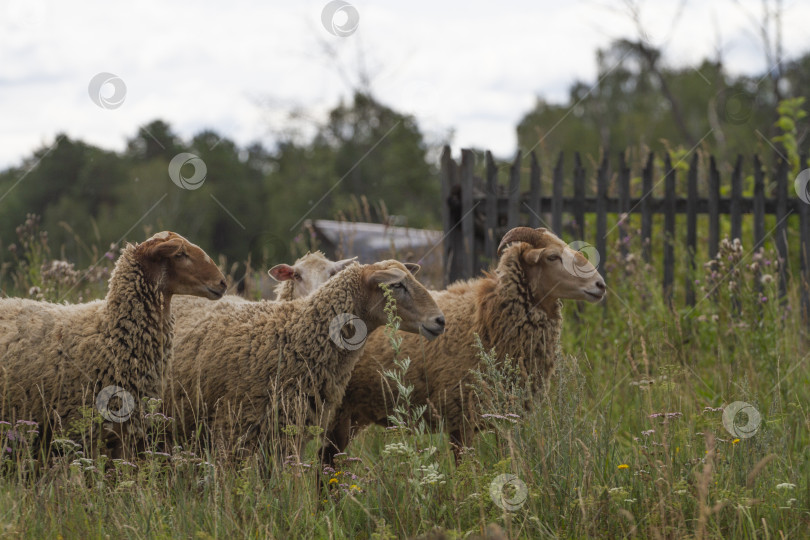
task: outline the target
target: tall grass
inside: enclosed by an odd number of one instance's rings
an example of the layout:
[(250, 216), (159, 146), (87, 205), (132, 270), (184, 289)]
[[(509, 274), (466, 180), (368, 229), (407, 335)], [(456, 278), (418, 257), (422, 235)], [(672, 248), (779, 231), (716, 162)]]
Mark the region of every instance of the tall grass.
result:
[[(808, 331), (800, 317), (798, 285), (792, 284), (785, 299), (778, 298), (778, 259), (770, 252), (751, 254), (733, 242), (724, 242), (719, 256), (697, 270), (697, 306), (672, 308), (662, 295), (659, 279), (642, 260), (641, 247), (630, 241), (607, 261), (609, 296), (603, 305), (566, 304), (561, 355), (544, 397), (525, 410), (525, 381), (517, 380), (509, 360), (492, 351), (470, 349), (482, 360), (473, 380), (488, 424), (456, 463), (447, 437), (428, 428), (402, 380), (410, 364), (403, 357), (383, 379), (399, 396), (391, 411), (393, 429), (374, 427), (361, 432), (332, 468), (320, 469), (317, 458), (319, 442), (311, 439), (299, 456), (277, 458), (274, 448), (243, 458), (234, 449), (198, 441), (168, 441), (170, 418), (153, 417), (153, 447), (135, 459), (115, 461), (62, 437), (42, 456), (32, 451), (36, 426), (0, 424), (0, 537), (49, 538), (155, 537), (394, 538), (428, 535), (432, 538), (458, 538), (489, 534), (489, 538), (797, 538), (805, 536), (810, 520), (810, 370), (808, 366)], [(723, 408), (738, 400), (752, 405), (762, 420), (753, 432), (743, 430), (756, 415), (751, 408), (723, 424)], [(98, 422), (97, 412), (88, 409), (84, 425), (72, 426), (77, 441)], [(397, 320), (394, 306), (389, 305), (389, 340), (397, 348)], [(21, 276), (13, 289), (26, 292), (39, 277), (28, 282)]]

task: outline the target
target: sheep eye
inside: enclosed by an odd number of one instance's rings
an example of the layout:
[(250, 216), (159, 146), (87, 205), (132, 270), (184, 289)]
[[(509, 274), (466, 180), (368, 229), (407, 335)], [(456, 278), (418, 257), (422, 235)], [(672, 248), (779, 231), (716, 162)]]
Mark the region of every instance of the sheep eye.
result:
[(557, 255), (549, 255), (547, 258), (548, 261), (555, 261), (560, 259), (561, 258)]
[(187, 254), (183, 252), (180, 252), (175, 255), (175, 258), (182, 258), (187, 256)]
[(398, 283), (394, 283), (390, 286), (393, 288), (401, 290), (406, 290), (406, 288), (404, 284), (400, 282), (396, 282)]
[(295, 272), (293, 276), (296, 281), (302, 281), (302, 277), (299, 273)]

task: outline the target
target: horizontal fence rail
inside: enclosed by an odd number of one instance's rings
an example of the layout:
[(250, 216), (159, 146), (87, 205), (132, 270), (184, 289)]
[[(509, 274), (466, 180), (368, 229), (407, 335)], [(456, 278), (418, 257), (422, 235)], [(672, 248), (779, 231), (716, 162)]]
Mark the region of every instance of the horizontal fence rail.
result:
[[(507, 171), (505, 184), (500, 181), (501, 174), (490, 152), (486, 151), (482, 178), (476, 176), (475, 152), (462, 149), (460, 163), (453, 159), (450, 148), (445, 145), (441, 159), (442, 214), (444, 233), (444, 283), (475, 276), (496, 260), (496, 249), (501, 236), (509, 229), (522, 225), (533, 227), (547, 226), (557, 234), (579, 240), (592, 239), (602, 261), (606, 260), (608, 235), (617, 229), (624, 238), (628, 233), (624, 215), (639, 214), (644, 258), (649, 261), (655, 214), (663, 216), (663, 230), (656, 234), (663, 241), (662, 280), (665, 295), (671, 299), (675, 264), (675, 240), (683, 241), (689, 252), (688, 264), (694, 271), (699, 215), (708, 216), (707, 249), (711, 257), (718, 253), (722, 215), (728, 216), (731, 238), (742, 238), (743, 216), (751, 216), (753, 238), (745, 245), (757, 250), (770, 237), (781, 259), (787, 261), (789, 256), (786, 229), (789, 218), (794, 215), (799, 217), (798, 247), (803, 310), (806, 318), (810, 309), (810, 205), (796, 195), (787, 162), (780, 156), (775, 156), (772, 174), (766, 175), (765, 166), (756, 155), (746, 161), (739, 155), (728, 177), (727, 196), (721, 197), (724, 179), (713, 156), (702, 160), (695, 151), (686, 163), (686, 158), (674, 164), (669, 153), (662, 156), (663, 167), (656, 167), (655, 154), (649, 153), (633, 184), (624, 152), (618, 155), (614, 167), (606, 155), (593, 173), (590, 192), (586, 183), (587, 172), (578, 153), (574, 155), (573, 169), (567, 175), (564, 171), (564, 156), (560, 154), (550, 174), (550, 193), (543, 193), (543, 171), (533, 152), (526, 157), (519, 151)], [(752, 196), (743, 196), (744, 165), (747, 161), (753, 181)], [(780, 266), (781, 294), (785, 294), (788, 276), (786, 263)], [(692, 279), (685, 283), (687, 305), (695, 303)], [(686, 215), (686, 230), (676, 230), (676, 215)], [(776, 225), (766, 231), (766, 215), (774, 216)], [(521, 177), (528, 173), (528, 189), (521, 191)], [(591, 230), (584, 230), (587, 214), (590, 218)], [(608, 214), (616, 217), (608, 224)]]

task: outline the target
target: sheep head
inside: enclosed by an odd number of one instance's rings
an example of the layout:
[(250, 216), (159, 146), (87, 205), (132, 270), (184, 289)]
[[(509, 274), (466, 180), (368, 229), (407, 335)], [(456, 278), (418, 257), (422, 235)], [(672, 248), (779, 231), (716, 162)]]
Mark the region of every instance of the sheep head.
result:
[(606, 289), (604, 279), (584, 254), (587, 250), (578, 251), (564, 242), (550, 231), (544, 228), (533, 229), (526, 227), (519, 227), (509, 231), (503, 238), (497, 251), (502, 260), (507, 254), (514, 253), (519, 259), (525, 273), (534, 298), (541, 303), (552, 303), (559, 299), (585, 300), (591, 302), (598, 302), (604, 297)]
[(294, 280), (293, 298), (299, 298), (306, 296), (319, 287), (329, 279), (352, 263), (356, 262), (356, 257), (337, 261), (332, 261), (326, 258), (319, 250), (314, 253), (308, 253), (296, 261), (293, 265), (279, 264), (268, 270), (268, 274), (275, 280), (279, 282)]
[(407, 332), (418, 333), (431, 340), (443, 333), (445, 328), (445, 316), (427, 289), (415, 279), (414, 275), (419, 269), (419, 265), (402, 263), (393, 259), (363, 266), (362, 281), (366, 291), (365, 307), (368, 318), (380, 326), (386, 324), (387, 316), (384, 310), (386, 301), (380, 284), (387, 286), (396, 302), (396, 313), (401, 319), (400, 329)]
[(137, 246), (136, 252), (147, 278), (158, 284), (159, 290), (168, 296), (182, 294), (215, 299), (221, 298), (227, 287), (224, 276), (211, 258), (200, 248), (174, 232), (165, 231), (157, 234)]

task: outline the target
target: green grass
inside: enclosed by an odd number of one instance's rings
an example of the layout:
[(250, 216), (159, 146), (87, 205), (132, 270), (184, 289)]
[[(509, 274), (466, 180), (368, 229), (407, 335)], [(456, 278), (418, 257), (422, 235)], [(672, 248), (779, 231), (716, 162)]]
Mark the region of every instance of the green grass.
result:
[[(728, 244), (713, 268), (700, 268), (697, 308), (669, 307), (660, 292), (660, 271), (644, 267), (639, 246), (629, 245), (630, 259), (611, 249), (608, 299), (604, 305), (566, 304), (561, 356), (545, 396), (528, 413), (519, 407), (521, 390), (508, 366), (491, 354), (482, 352), (482, 371), (476, 382), (487, 410), (495, 415), (518, 414), (517, 424), (496, 416), (456, 467), (446, 436), (426, 430), (406, 403), (397, 412), (400, 430), (368, 429), (359, 435), (319, 484), (314, 440), (298, 458), (275, 460), (272, 453), (238, 461), (226, 450), (195, 444), (170, 450), (171, 457), (151, 453), (134, 460), (135, 467), (99, 457), (80, 459), (75, 450), (51, 456), (36, 473), (21, 442), (4, 454), (0, 478), (0, 538), (140, 538), (163, 537), (208, 538), (401, 538), (441, 532), (449, 539), (481, 534), (490, 522), (500, 526), (508, 538), (803, 538), (810, 525), (810, 369), (808, 365), (808, 329), (801, 321), (798, 286), (793, 282), (784, 301), (779, 302), (777, 281), (760, 278), (773, 267), (773, 255), (756, 259)], [(761, 422), (751, 437), (736, 436), (723, 427), (721, 407), (736, 401), (748, 402), (761, 414)], [(502, 495), (516, 504), (511, 512), (496, 505), (490, 491), (492, 481), (506, 473), (518, 479)], [(388, 376), (395, 385), (407, 361)], [(748, 422), (745, 413), (739, 413), (736, 428)]]

